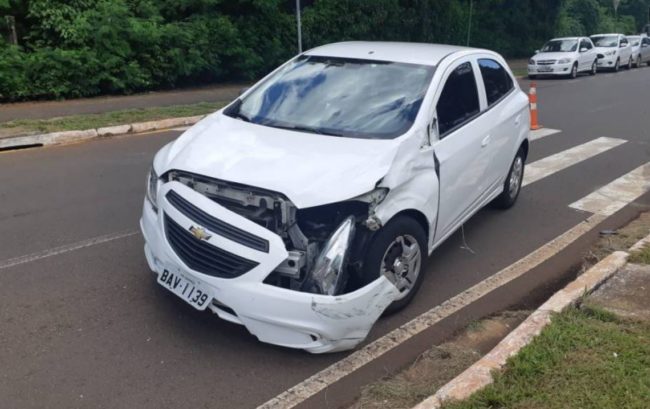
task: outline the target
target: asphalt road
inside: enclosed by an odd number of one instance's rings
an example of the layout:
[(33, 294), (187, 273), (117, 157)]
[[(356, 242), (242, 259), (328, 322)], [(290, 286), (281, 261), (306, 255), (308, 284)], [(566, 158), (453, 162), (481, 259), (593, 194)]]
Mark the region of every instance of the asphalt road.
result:
[[(199, 313), (157, 285), (147, 267), (142, 250), (143, 241), (137, 230), (147, 170), (157, 149), (180, 133), (164, 132), (58, 147), (0, 153), (0, 400), (5, 408), (253, 408), (341, 358), (346, 354), (318, 356), (259, 343), (242, 327), (225, 322), (208, 313)], [(629, 141), (526, 186), (516, 207), (506, 212), (484, 209), (465, 226), (464, 235), (457, 233), (432, 255), (427, 268), (428, 276), (413, 304), (398, 314), (379, 320), (371, 334), (372, 340), (504, 268), (589, 217), (590, 213), (571, 209), (568, 205), (650, 161), (650, 67), (637, 70), (568, 80), (538, 80), (538, 88), (541, 123), (563, 131), (531, 143), (530, 163), (603, 136)], [(73, 245), (106, 234), (105, 242), (84, 247)], [(649, 204), (638, 201), (628, 206), (639, 208)]]

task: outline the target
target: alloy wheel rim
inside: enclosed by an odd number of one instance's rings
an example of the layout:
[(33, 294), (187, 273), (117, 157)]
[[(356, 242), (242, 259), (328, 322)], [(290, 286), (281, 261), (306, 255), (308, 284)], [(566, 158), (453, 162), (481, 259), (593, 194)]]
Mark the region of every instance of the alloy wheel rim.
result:
[(518, 155), (513, 164), (512, 170), (510, 175), (509, 184), (509, 194), (511, 198), (516, 197), (520, 188), (522, 178), (523, 174), (523, 159)]
[(418, 241), (411, 235), (405, 234), (397, 237), (390, 243), (385, 252), (381, 264), (381, 274), (387, 278), (396, 286), (399, 292), (395, 300), (398, 301), (406, 297), (411, 291), (415, 285), (420, 274), (421, 266), (421, 250)]

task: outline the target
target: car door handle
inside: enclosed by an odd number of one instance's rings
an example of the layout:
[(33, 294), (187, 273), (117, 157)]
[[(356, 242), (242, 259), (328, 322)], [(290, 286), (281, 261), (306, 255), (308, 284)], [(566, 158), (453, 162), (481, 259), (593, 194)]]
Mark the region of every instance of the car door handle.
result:
[(482, 139), (481, 147), (485, 147), (489, 144), (491, 140), (491, 137), (492, 136), (488, 135)]

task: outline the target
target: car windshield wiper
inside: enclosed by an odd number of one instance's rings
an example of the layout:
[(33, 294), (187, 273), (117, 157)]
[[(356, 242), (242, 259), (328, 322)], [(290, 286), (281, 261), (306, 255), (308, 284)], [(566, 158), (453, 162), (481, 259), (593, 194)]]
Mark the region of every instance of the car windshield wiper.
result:
[(319, 128), (302, 125), (281, 125), (270, 123), (272, 124), (265, 124), (265, 125), (281, 129), (284, 129), (304, 132), (313, 133), (323, 135), (342, 137), (343, 134), (327, 130), (327, 131)]
[(227, 115), (231, 117), (240, 119), (246, 122), (251, 122), (251, 118), (242, 112), (241, 111), (242, 100), (238, 98), (233, 105), (232, 105), (227, 109), (223, 112)]

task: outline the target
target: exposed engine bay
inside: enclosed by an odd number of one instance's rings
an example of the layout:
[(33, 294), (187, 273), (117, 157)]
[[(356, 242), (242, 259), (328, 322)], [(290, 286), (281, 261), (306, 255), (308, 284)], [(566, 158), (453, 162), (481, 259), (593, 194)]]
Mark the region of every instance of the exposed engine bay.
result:
[(265, 280), (266, 284), (303, 292), (330, 295), (344, 294), (355, 290), (366, 284), (359, 274), (362, 263), (363, 250), (373, 233), (382, 226), (374, 214), (374, 210), (387, 194), (386, 189), (380, 189), (347, 201), (303, 209), (299, 209), (286, 197), (279, 193), (235, 183), (222, 181), (182, 171), (172, 170), (162, 177), (168, 181), (180, 182), (231, 211), (244, 217), (275, 233), (282, 238), (289, 255)]

